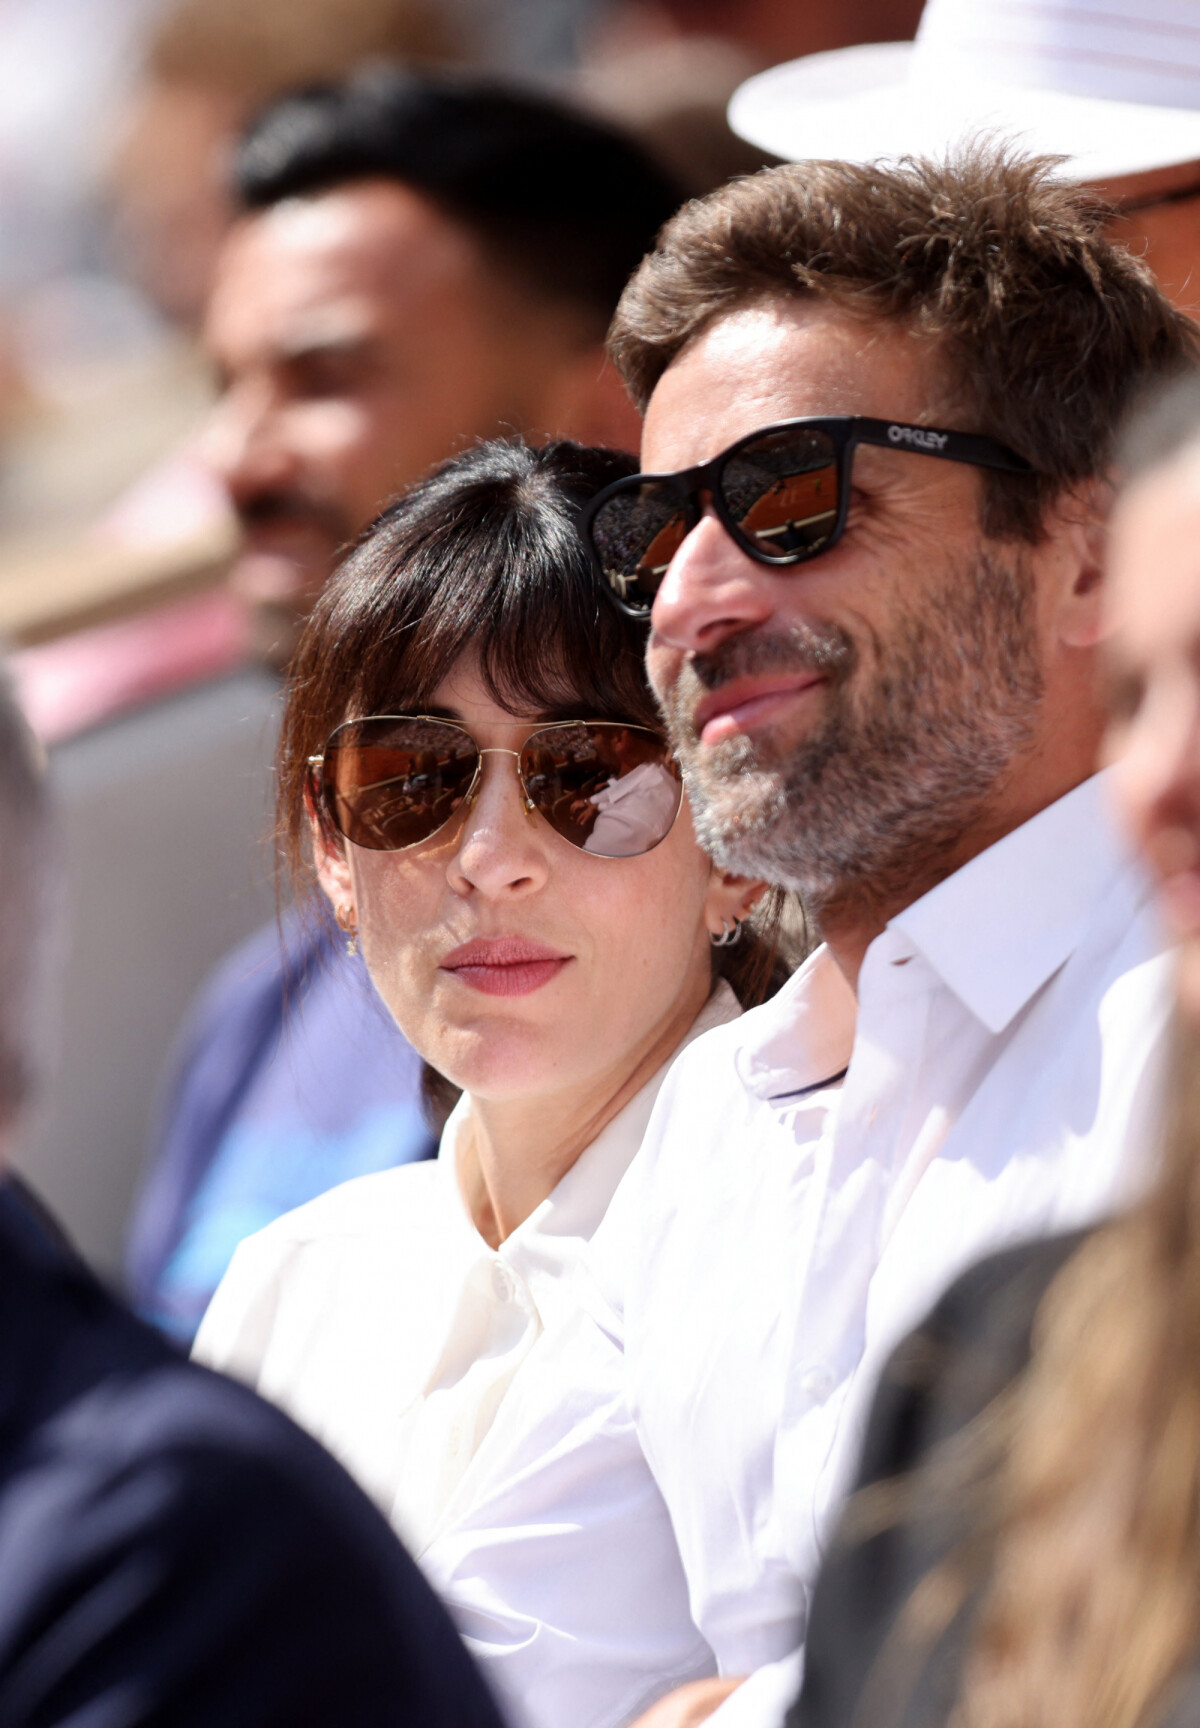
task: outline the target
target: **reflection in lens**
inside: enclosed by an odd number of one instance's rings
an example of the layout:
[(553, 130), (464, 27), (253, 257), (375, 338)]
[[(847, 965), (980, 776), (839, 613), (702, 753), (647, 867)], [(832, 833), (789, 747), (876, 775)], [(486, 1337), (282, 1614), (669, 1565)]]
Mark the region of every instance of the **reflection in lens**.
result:
[(688, 532), (684, 509), (669, 487), (655, 481), (613, 496), (599, 510), (591, 523), (591, 532), (606, 578), (616, 594), (629, 606), (649, 609), (667, 567)]
[(473, 780), (478, 762), (478, 749), (467, 734), (451, 723), (419, 719), (373, 719), (348, 723), (336, 732), (326, 752), (324, 772), (328, 808), (338, 830), (355, 845), (374, 850), (399, 850), (428, 839), (458, 812)]
[(838, 480), (834, 445), (826, 432), (793, 430), (773, 434), (742, 449), (725, 464), (721, 477), (722, 496), (738, 526), (769, 556), (781, 557), (797, 553), (813, 554), (821, 549), (832, 531), (838, 515)]
[(582, 723), (549, 727), (529, 738), (521, 754), (521, 773), (530, 801), (556, 832), (576, 846), (597, 856), (617, 858), (642, 854), (660, 843), (670, 830), (680, 807), (682, 792), (679, 769), (662, 738), (642, 728), (611, 723)]

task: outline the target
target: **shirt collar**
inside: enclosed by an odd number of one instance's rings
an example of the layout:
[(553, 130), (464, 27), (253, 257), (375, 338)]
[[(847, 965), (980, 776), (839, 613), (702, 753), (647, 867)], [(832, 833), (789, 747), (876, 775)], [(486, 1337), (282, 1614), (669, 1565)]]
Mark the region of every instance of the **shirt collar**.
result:
[(891, 961), (918, 952), (973, 1015), (997, 1035), (1073, 953), (1115, 883), (1123, 877), (1136, 881), (1139, 899), (1149, 891), (1134, 860), (1117, 832), (1108, 807), (1108, 775), (1098, 773), (988, 848), (893, 919), (877, 943)]
[(842, 1074), (850, 1061), (858, 1006), (853, 992), (829, 950), (823, 946), (817, 949), (775, 997), (749, 1014), (744, 1022), (747, 1035), (734, 1055), (734, 1064), (745, 1087), (757, 1096), (769, 1101), (786, 1102)]

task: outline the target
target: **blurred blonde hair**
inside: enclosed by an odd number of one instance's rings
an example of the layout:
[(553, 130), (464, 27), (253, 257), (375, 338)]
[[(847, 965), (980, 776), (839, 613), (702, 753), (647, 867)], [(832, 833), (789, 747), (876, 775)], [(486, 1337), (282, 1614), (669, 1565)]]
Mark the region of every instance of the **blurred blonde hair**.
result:
[(1136, 1728), (1156, 1717), (1166, 1689), (1200, 1642), (1200, 1037), (1182, 1026), (1177, 1031), (1162, 1173), (1150, 1198), (1135, 1211), (1089, 1237), (1056, 1278), (1039, 1310), (1032, 1361), (1014, 1402), (1009, 1444), (998, 1477), (998, 1514), (990, 1590), (982, 1607), (954, 1721), (956, 1728)]

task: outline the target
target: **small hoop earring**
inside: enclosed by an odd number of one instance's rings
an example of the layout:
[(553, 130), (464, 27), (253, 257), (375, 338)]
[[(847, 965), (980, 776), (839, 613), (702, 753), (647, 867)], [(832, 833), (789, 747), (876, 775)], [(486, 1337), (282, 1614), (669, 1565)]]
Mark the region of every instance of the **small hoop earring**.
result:
[(722, 925), (722, 931), (720, 935), (710, 935), (710, 941), (713, 947), (726, 947), (734, 945), (739, 941), (742, 934), (742, 921), (735, 919), (731, 922), (723, 920)]
[(340, 929), (346, 933), (345, 952), (350, 957), (354, 957), (358, 951), (358, 927), (354, 924), (352, 910), (346, 906), (339, 905), (336, 909), (335, 914), (336, 921)]

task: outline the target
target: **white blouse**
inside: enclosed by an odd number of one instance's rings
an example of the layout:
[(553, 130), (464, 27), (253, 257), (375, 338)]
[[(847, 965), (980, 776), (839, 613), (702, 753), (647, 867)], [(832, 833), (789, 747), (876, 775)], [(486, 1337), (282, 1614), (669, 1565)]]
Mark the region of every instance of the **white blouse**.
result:
[[(669, 1064), (664, 1064), (587, 1149), (537, 1209), (495, 1251), (480, 1236), (467, 1212), (455, 1170), (458, 1136), (468, 1118), (470, 1100), (462, 1099), (444, 1128), (437, 1159), (350, 1180), (278, 1220), (240, 1245), (195, 1339), (195, 1359), (246, 1382), (290, 1413), (344, 1463), (381, 1507), (417, 1556), (470, 1500), (469, 1468), (508, 1389), (543, 1329), (558, 1323), (574, 1302), (570, 1274), (603, 1216), (642, 1139)], [(732, 990), (721, 982), (679, 1048), (741, 1014)]]

